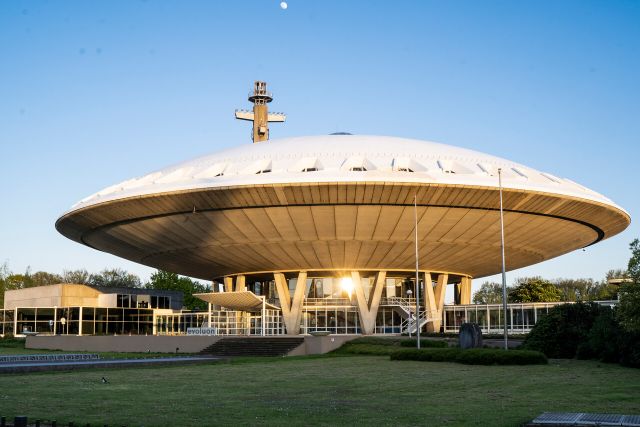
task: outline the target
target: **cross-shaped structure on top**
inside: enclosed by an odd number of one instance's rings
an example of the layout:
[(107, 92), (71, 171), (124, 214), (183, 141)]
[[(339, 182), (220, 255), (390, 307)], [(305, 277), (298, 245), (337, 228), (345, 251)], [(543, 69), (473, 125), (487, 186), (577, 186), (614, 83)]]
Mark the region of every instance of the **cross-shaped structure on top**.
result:
[(287, 116), (283, 113), (269, 113), (267, 104), (271, 102), (273, 98), (271, 93), (267, 92), (267, 88), (266, 82), (255, 81), (253, 93), (249, 93), (248, 100), (254, 104), (253, 111), (243, 110), (235, 110), (235, 116), (237, 119), (251, 121), (253, 122), (253, 132), (252, 139), (254, 143), (265, 141), (269, 139), (269, 133), (268, 122), (284, 122)]

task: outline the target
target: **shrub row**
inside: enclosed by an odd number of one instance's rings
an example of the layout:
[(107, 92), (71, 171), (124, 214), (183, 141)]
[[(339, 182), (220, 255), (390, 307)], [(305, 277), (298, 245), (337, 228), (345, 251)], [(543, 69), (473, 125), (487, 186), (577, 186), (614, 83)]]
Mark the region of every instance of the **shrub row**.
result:
[[(421, 348), (447, 348), (449, 344), (445, 341), (431, 340), (425, 339), (421, 339), (420, 344)], [(417, 340), (406, 339), (408, 340), (402, 340), (399, 344), (403, 347), (413, 347), (415, 348), (417, 344)]]
[(441, 362), (453, 362), (472, 365), (514, 365), (547, 364), (547, 359), (543, 353), (535, 351), (517, 350), (483, 349), (478, 349), (462, 350), (458, 348), (437, 349), (406, 349), (394, 351), (390, 355), (391, 360), (411, 360)]
[(4, 338), (0, 338), (0, 347), (7, 348), (24, 348), (25, 340), (23, 339), (15, 338), (12, 336), (5, 336)]
[(342, 354), (374, 355), (389, 355), (397, 350), (398, 346), (384, 345), (367, 344), (353, 343), (347, 343), (333, 352), (335, 353)]

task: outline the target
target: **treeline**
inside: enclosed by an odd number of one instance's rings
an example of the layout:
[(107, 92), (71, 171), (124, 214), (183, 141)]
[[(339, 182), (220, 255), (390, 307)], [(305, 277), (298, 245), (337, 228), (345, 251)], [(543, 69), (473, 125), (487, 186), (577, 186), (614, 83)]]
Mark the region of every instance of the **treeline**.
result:
[(0, 308), (4, 306), (4, 291), (64, 283), (79, 284), (94, 286), (121, 288), (155, 289), (164, 290), (174, 290), (183, 292), (185, 308), (191, 310), (207, 308), (205, 302), (193, 296), (194, 293), (201, 293), (208, 292), (210, 288), (206, 285), (198, 281), (172, 273), (159, 270), (152, 274), (148, 282), (144, 282), (136, 275), (119, 268), (105, 269), (97, 273), (89, 273), (86, 269), (70, 270), (64, 270), (62, 274), (39, 271), (32, 273), (29, 267), (24, 273), (13, 273), (6, 262), (0, 266)]
[[(616, 300), (620, 289), (618, 284), (610, 284), (609, 280), (615, 278), (628, 278), (626, 270), (610, 270), (603, 281), (597, 281), (590, 278), (568, 279), (563, 278), (548, 280), (539, 276), (519, 278), (514, 281), (512, 285), (507, 287), (507, 302), (512, 303), (537, 302), (551, 302), (562, 301), (566, 302)], [(484, 282), (480, 288), (473, 296), (473, 302), (477, 304), (493, 304), (502, 303), (502, 285), (494, 282)]]

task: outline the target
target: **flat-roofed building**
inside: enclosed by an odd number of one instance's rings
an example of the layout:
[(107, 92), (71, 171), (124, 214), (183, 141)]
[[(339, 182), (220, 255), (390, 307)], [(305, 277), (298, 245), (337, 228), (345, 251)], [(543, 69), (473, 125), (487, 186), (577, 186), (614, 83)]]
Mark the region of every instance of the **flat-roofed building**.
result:
[(183, 306), (183, 293), (176, 291), (130, 288), (97, 287), (79, 284), (57, 284), (5, 291), (4, 309), (0, 311), (0, 335), (13, 334), (17, 335), (32, 334), (56, 334), (99, 335), (154, 334), (154, 316), (160, 314), (181, 313)]

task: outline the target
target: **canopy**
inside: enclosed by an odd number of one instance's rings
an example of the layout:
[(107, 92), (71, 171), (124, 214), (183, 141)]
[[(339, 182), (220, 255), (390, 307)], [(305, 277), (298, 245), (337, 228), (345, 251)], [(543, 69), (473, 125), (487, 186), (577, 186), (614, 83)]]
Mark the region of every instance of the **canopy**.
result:
[[(228, 309), (251, 312), (261, 311), (263, 307), (263, 297), (255, 295), (253, 292), (247, 291), (242, 291), (240, 292), (225, 292), (207, 293), (193, 294), (198, 298), (214, 305), (220, 306)], [(265, 308), (276, 310), (279, 310), (279, 307), (273, 305), (265, 302)]]

